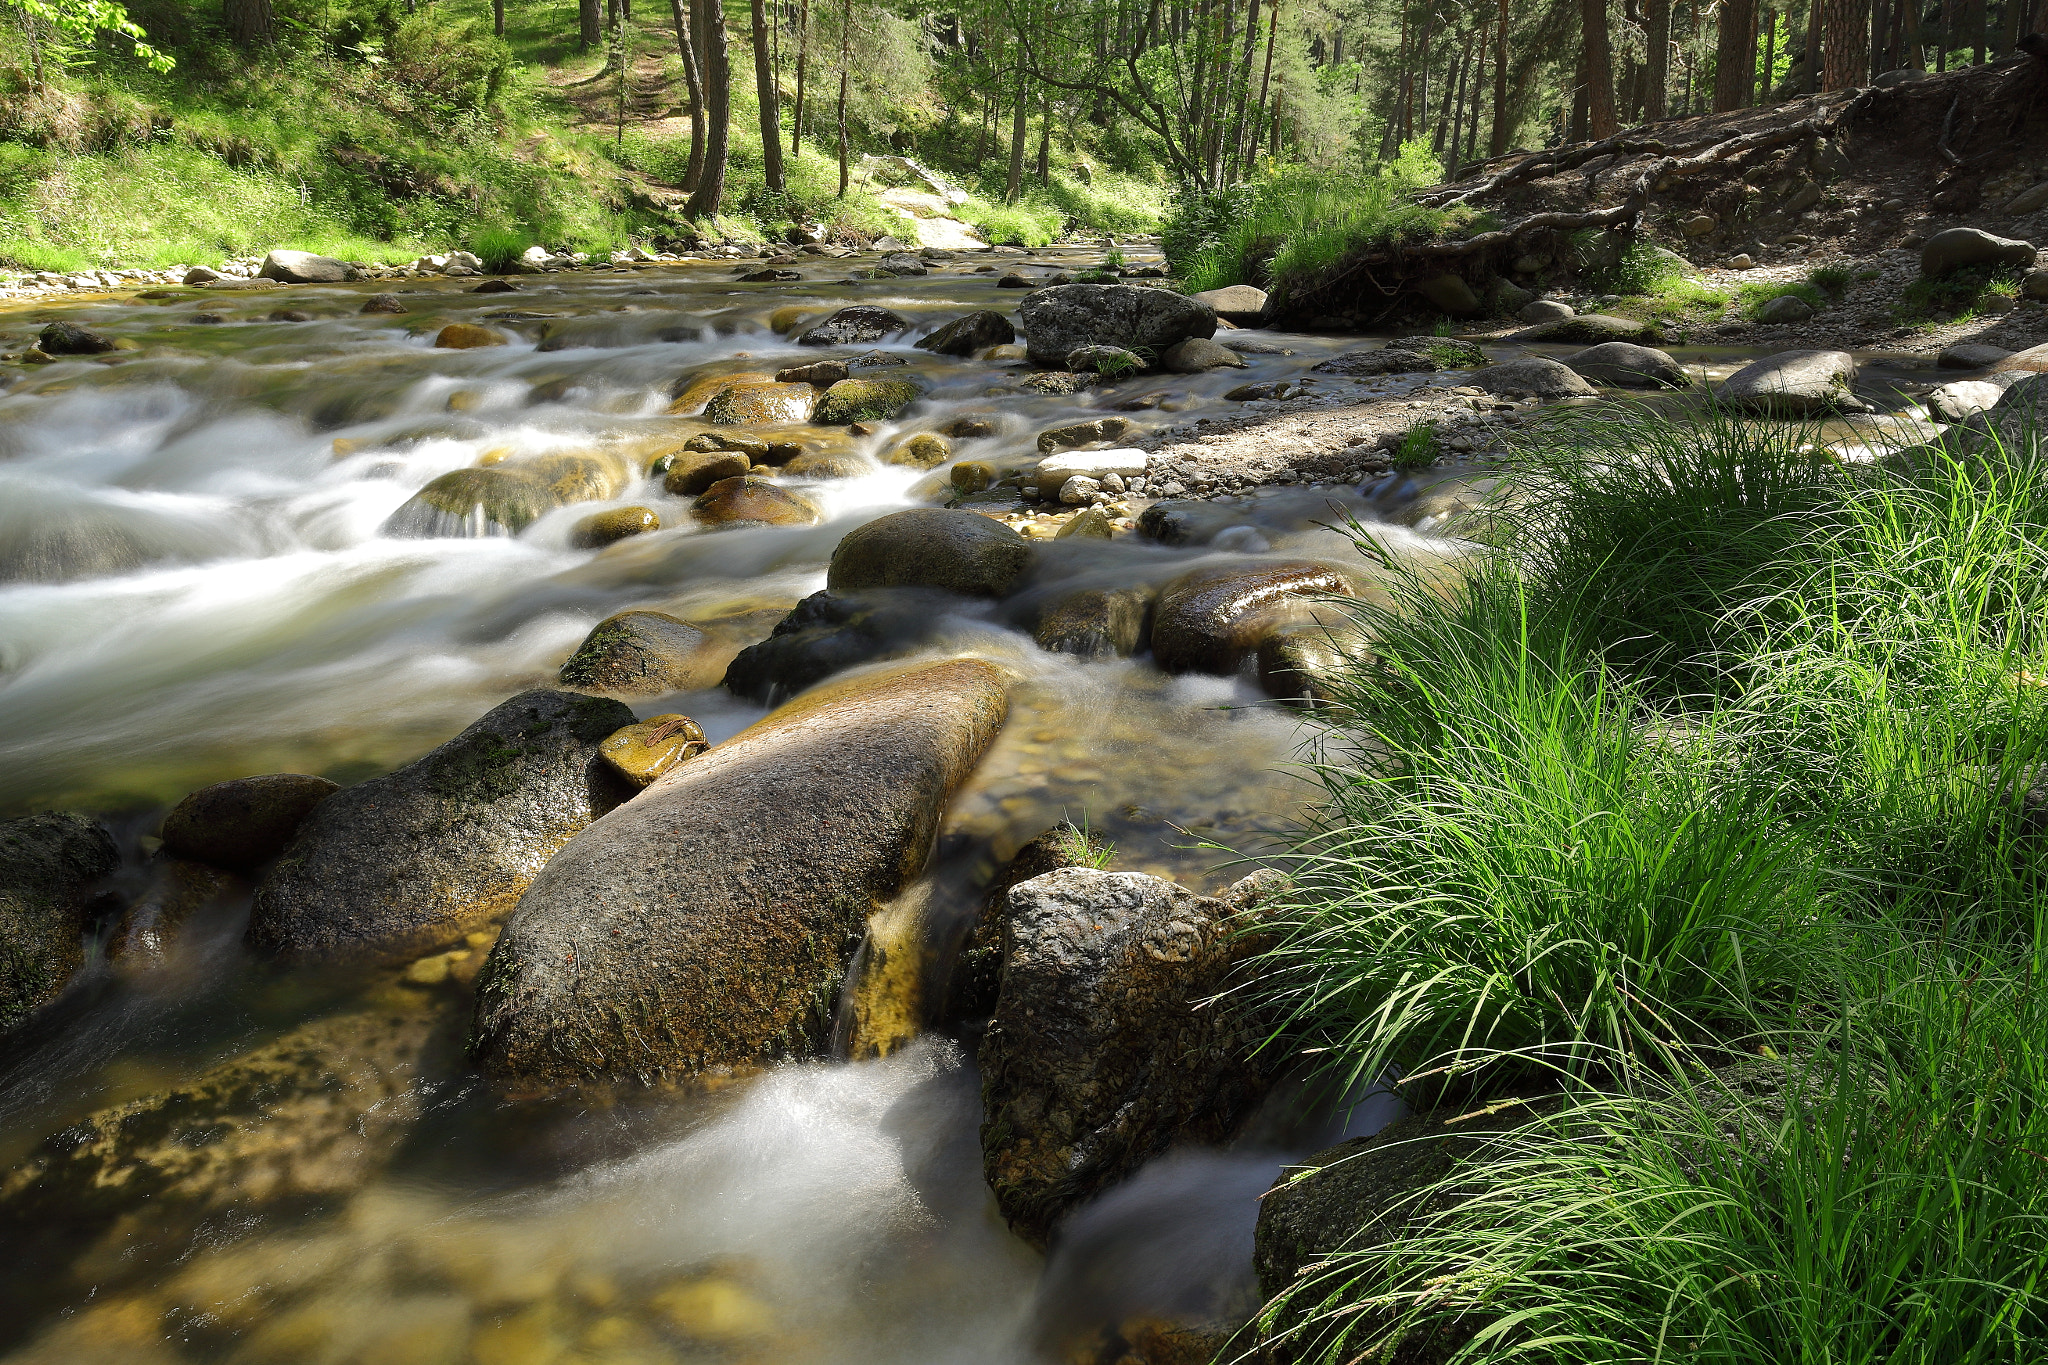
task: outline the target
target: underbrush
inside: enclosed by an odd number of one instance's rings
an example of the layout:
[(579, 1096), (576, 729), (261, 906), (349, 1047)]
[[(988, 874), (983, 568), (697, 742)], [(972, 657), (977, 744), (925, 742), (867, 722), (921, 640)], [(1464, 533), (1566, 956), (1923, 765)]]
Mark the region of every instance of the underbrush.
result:
[(2048, 955), (2048, 469), (1995, 447), (1967, 460), (1932, 456), (1907, 474), (1814, 456), (1813, 433), (1706, 411), (1683, 421), (1639, 415), (1550, 426), (1523, 452), (1515, 497), (1454, 583), (1409, 571), (1362, 532), (1360, 546), (1385, 566), (1389, 599), (1353, 609), (1364, 640), (1336, 687), (1317, 757), (1327, 799), (1298, 842), (1293, 887), (1256, 988), (1284, 1022), (1275, 1045), (1299, 1049), (1335, 1092), (1394, 1077), (1413, 1103), (1471, 1106), (1504, 1088), (1556, 1092), (1549, 1115), (1501, 1137), (1452, 1180), (1415, 1192), (1385, 1241), (1334, 1247), (1264, 1317), (1299, 1361), (1366, 1360), (1413, 1335), (1452, 1360), (2026, 1361), (2042, 1354), (2048, 1248)]
[(1185, 187), (1177, 194), (1162, 232), (1162, 244), (1170, 266), (1192, 293), (1243, 283), (1282, 293), (1303, 289), (1360, 251), (1461, 237), (1490, 226), (1485, 215), (1466, 208), (1436, 210), (1413, 202), (1412, 193), (1441, 179), (1441, 168), (1420, 143), (1406, 145), (1397, 159), (1368, 174), (1332, 173), (1299, 168), (1274, 172), (1256, 181), (1208, 193)]
[(2021, 270), (2007, 266), (1968, 266), (1935, 278), (1919, 277), (1906, 286), (1894, 311), (1897, 321), (1907, 325), (1965, 322), (1977, 317), (1982, 306), (1991, 298), (2016, 299), (2021, 285)]

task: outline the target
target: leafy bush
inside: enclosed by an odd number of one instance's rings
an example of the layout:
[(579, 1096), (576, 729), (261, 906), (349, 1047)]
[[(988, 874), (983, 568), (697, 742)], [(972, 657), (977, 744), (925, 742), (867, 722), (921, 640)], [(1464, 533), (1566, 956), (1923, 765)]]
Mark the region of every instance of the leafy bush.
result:
[(516, 228), (489, 228), (474, 233), (469, 240), (469, 250), (481, 260), (486, 271), (503, 274), (513, 269), (525, 251), (537, 243), (529, 233)]
[(1034, 248), (1048, 245), (1058, 238), (1065, 225), (1065, 213), (1058, 205), (1045, 198), (1027, 195), (1018, 205), (1007, 205), (972, 197), (955, 208), (955, 215), (976, 229), (989, 243)]

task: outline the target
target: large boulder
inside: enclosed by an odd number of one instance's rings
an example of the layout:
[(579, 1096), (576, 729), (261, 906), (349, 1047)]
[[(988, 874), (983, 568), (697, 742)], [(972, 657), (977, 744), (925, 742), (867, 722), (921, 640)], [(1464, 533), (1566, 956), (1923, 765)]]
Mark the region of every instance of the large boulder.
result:
[(56, 997), (83, 962), (83, 938), (91, 915), (95, 884), (114, 871), (120, 860), (112, 836), (98, 822), (77, 814), (47, 812), (0, 822), (0, 1036), (20, 1025), (32, 1012)]
[(47, 355), (87, 355), (104, 353), (116, 349), (114, 340), (95, 330), (71, 321), (61, 320), (46, 324), (38, 334), (37, 347)]
[(1939, 422), (1957, 423), (1979, 413), (1988, 411), (1997, 405), (2005, 391), (2002, 385), (1982, 380), (1959, 380), (1933, 388), (1923, 399), (1930, 415)]
[(2036, 248), (2029, 242), (2001, 237), (1981, 229), (1966, 227), (1954, 227), (1934, 234), (1921, 247), (1921, 273), (1927, 277), (1939, 277), (1969, 266), (2033, 266)]
[(893, 419), (923, 396), (923, 388), (916, 380), (908, 379), (850, 377), (832, 385), (817, 404), (815, 418), (820, 424), (837, 425)]
[(819, 403), (818, 391), (808, 383), (747, 383), (728, 386), (711, 398), (704, 410), (704, 419), (715, 426), (752, 426), (808, 423)]
[(1472, 374), (1469, 383), (1489, 393), (1504, 396), (1534, 396), (1545, 400), (1597, 394), (1597, 390), (1570, 367), (1560, 361), (1540, 356), (1526, 356), (1519, 359), (1483, 368)]
[(1508, 339), (1516, 341), (1575, 342), (1590, 346), (1612, 341), (1623, 341), (1648, 345), (1658, 344), (1663, 338), (1653, 324), (1608, 315), (1586, 314), (1552, 319), (1518, 331)]
[(1203, 898), (1171, 882), (1143, 874), (1071, 866), (1013, 886), (1001, 928), (1002, 960), (1000, 994), (979, 1054), (983, 1080), (982, 1152), (985, 1178), (1007, 1223), (1026, 1241), (1043, 1248), (1063, 1213), (1124, 1178), (1173, 1144), (1226, 1142), (1265, 1091), (1276, 1057), (1257, 1052), (1267, 1031), (1254, 1014), (1229, 997), (1217, 999), (1239, 962), (1255, 944), (1256, 907), (1279, 880), (1274, 873), (1253, 874), (1220, 898)]
[(1936, 364), (1940, 369), (1972, 370), (1989, 369), (2014, 353), (2006, 348), (1977, 343), (1962, 342), (1949, 345), (1938, 354)]
[(1720, 400), (1733, 406), (1776, 416), (1796, 418), (1865, 410), (1866, 405), (1854, 397), (1851, 387), (1857, 371), (1856, 361), (1848, 352), (1821, 350), (1801, 350), (1780, 353), (1754, 361), (1723, 380), (1718, 392)]
[(815, 346), (846, 346), (870, 344), (907, 329), (912, 325), (909, 320), (885, 307), (861, 304), (839, 309), (822, 322), (810, 328), (797, 338), (799, 344)]
[(968, 358), (992, 346), (1012, 344), (1016, 339), (1015, 328), (1004, 315), (993, 310), (979, 310), (950, 321), (915, 343), (918, 348), (953, 357)]
[(1206, 304), (1168, 290), (1125, 285), (1075, 284), (1039, 289), (1025, 299), (1018, 313), (1033, 364), (1058, 368), (1075, 349), (1094, 343), (1159, 355), (1190, 337), (1213, 338), (1217, 316)]
[(1588, 348), (1565, 358), (1563, 363), (1576, 373), (1594, 382), (1621, 387), (1657, 388), (1681, 388), (1690, 385), (1690, 379), (1675, 359), (1665, 351), (1624, 342), (1610, 342)]
[(1247, 363), (1236, 352), (1207, 338), (1189, 338), (1166, 351), (1160, 358), (1160, 367), (1172, 373), (1187, 374), (1203, 373), (1220, 368), (1247, 368)]
[(749, 476), (735, 476), (715, 482), (692, 502), (692, 512), (699, 521), (712, 528), (740, 525), (812, 525), (822, 518), (819, 510), (809, 500), (766, 479)]
[(1110, 587), (1080, 587), (1049, 595), (1038, 606), (1032, 626), (1034, 639), (1041, 649), (1088, 659), (1127, 657), (1141, 650), (1146, 640), (1155, 591), (1142, 585)]
[(1240, 327), (1254, 327), (1262, 321), (1268, 302), (1267, 293), (1250, 285), (1239, 284), (1196, 293), (1189, 297), (1209, 307), (1218, 318)]
[(411, 765), (336, 793), (316, 807), (255, 893), (247, 940), (260, 952), (289, 959), (403, 960), (448, 944), (504, 915), (554, 852), (606, 809), (613, 793), (598, 758), (599, 741), (635, 720), (631, 710), (614, 700), (535, 689), (503, 702), (457, 736)]
[(2048, 372), (2048, 342), (2010, 355), (1993, 365), (1993, 374), (2006, 374), (2014, 372)]
[(558, 677), (563, 687), (587, 691), (648, 696), (715, 686), (727, 655), (705, 631), (675, 617), (651, 610), (631, 610), (610, 616), (593, 627), (575, 653), (563, 664)]
[(264, 259), (258, 272), (258, 277), (296, 284), (343, 282), (353, 277), (355, 272), (348, 264), (339, 260), (302, 251), (280, 249), (269, 252)]
[(996, 597), (1005, 596), (1032, 564), (1033, 552), (1027, 540), (1001, 522), (966, 509), (912, 508), (882, 516), (846, 534), (834, 550), (828, 570), (827, 587), (838, 594), (899, 587), (933, 588), (966, 595)]
[(643, 1079), (820, 1053), (827, 1044), (838, 989), (868, 915), (920, 873), (947, 800), (996, 736), (1007, 714), (1008, 678), (985, 660), (953, 659), (821, 688), (783, 707), (740, 735), (676, 768), (564, 847), (522, 898), (479, 978), (471, 1057), (490, 1076), (532, 1084), (595, 1078)]
[(773, 629), (768, 637), (738, 652), (724, 674), (723, 685), (736, 696), (763, 704), (777, 704), (836, 674), (861, 664), (903, 654), (932, 639), (944, 616), (946, 604), (941, 594), (919, 589), (878, 589), (856, 593), (821, 591), (801, 600)]
[(170, 811), (162, 824), (161, 837), (165, 855), (237, 871), (247, 871), (280, 854), (315, 808), (340, 788), (333, 781), (315, 775), (284, 773), (237, 779), (215, 784), (189, 794)]
[(1155, 661), (1165, 671), (1176, 673), (1195, 671), (1226, 675), (1235, 671), (1244, 659), (1256, 652), (1264, 637), (1307, 605), (1302, 599), (1356, 595), (1357, 584), (1350, 572), (1316, 561), (1264, 560), (1207, 565), (1190, 571), (1163, 587), (1157, 601), (1150, 635)]
[(518, 534), (556, 505), (548, 488), (521, 467), (460, 468), (437, 477), (391, 514), (380, 530), (387, 535), (412, 538), (510, 536)]

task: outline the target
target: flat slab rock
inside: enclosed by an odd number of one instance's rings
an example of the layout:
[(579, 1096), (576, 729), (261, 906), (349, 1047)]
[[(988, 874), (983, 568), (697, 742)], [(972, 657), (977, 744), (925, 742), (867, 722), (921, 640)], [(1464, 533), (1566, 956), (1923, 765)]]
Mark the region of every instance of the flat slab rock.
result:
[(681, 1075), (823, 1051), (840, 982), (870, 913), (921, 871), (949, 795), (974, 767), (1008, 716), (1008, 676), (993, 664), (970, 657), (856, 677), (805, 694), (734, 738), (671, 770), (635, 799), (598, 820), (556, 855), (518, 904), (480, 975), (471, 1056), (489, 1076), (526, 1085)]
[(1858, 367), (1849, 352), (1827, 350), (1799, 350), (1764, 357), (1740, 369), (1723, 381), (1718, 392), (1723, 402), (1775, 416), (1802, 417), (1867, 409), (1850, 389)]

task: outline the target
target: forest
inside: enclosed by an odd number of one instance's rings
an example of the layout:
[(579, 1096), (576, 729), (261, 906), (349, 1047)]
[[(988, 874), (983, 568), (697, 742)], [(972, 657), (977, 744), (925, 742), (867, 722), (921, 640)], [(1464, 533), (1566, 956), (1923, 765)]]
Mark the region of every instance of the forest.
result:
[(2042, 0), (1789, 0), (1557, 0), (1458, 6), (1434, 0), (980, 0), (959, 4), (862, 0), (672, 0), (665, 12), (621, 1), (225, 0), (218, 9), (157, 0), (11, 0), (0, 22), (0, 269), (53, 270), (195, 261), (288, 243), (378, 261), (488, 240), (601, 251), (634, 242), (763, 241), (811, 225), (853, 244), (886, 234), (896, 220), (877, 204), (863, 155), (908, 155), (968, 191), (957, 212), (994, 241), (1034, 246), (1068, 234), (1145, 233), (1174, 208), (1196, 223), (1232, 208), (1209, 197), (1296, 173), (1328, 187), (1374, 176), (1406, 154), (1433, 177), (1518, 149), (1610, 136), (1625, 126), (1852, 87), (1896, 69), (1939, 71), (1993, 60), (2048, 23)]

